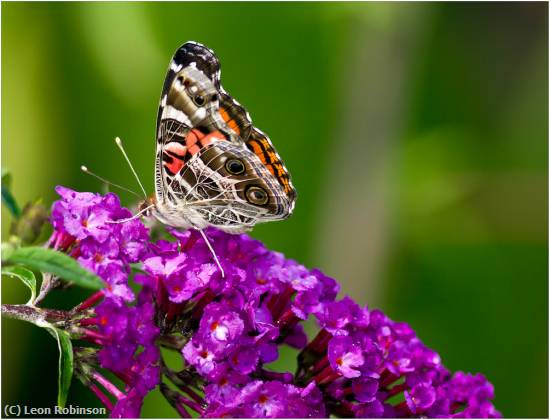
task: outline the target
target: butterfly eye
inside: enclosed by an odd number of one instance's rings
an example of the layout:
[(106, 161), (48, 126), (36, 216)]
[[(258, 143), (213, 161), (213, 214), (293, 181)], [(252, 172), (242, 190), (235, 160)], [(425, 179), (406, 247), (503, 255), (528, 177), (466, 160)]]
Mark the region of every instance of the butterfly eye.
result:
[(211, 101), (216, 101), (218, 98), (217, 94), (213, 94), (211, 97)]
[(234, 175), (238, 175), (244, 173), (245, 169), (243, 162), (237, 159), (230, 159), (225, 163), (226, 170), (230, 173)]
[(269, 199), (269, 197), (266, 191), (260, 187), (252, 186), (247, 189), (246, 194), (247, 199), (253, 204), (260, 205), (264, 205), (268, 203)]
[(199, 107), (204, 105), (205, 103), (205, 98), (201, 95), (198, 95), (194, 96), (193, 100), (196, 105), (199, 106)]

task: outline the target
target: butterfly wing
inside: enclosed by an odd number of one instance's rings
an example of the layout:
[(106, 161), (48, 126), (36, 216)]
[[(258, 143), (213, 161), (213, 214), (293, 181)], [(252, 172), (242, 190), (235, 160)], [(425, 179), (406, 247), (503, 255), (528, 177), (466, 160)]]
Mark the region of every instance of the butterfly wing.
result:
[(172, 183), (172, 179), (192, 156), (202, 147), (202, 143), (197, 141), (197, 135), (214, 131), (217, 125), (223, 125), (223, 121), (219, 115), (219, 92), (218, 92), (220, 68), (218, 60), (212, 51), (206, 47), (194, 42), (187, 42), (176, 51), (170, 63), (163, 86), (157, 118), (157, 142), (155, 176), (155, 190), (157, 203), (161, 203), (165, 200), (168, 184)]
[(203, 228), (211, 224), (231, 233), (246, 230), (258, 222), (281, 219), (290, 216), (294, 205), (295, 193), (284, 165), (267, 137), (254, 127), (246, 111), (224, 91), (220, 84), (220, 66), (214, 52), (199, 44), (190, 41), (177, 50), (171, 62), (163, 87), (157, 121), (156, 190), (156, 216), (163, 222), (173, 226)]

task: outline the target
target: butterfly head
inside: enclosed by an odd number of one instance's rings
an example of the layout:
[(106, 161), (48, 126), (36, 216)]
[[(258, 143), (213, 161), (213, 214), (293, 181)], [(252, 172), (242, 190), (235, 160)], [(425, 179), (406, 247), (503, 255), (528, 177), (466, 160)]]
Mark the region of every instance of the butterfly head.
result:
[(153, 210), (156, 205), (156, 197), (153, 195), (145, 199), (138, 204), (138, 213), (136, 213), (144, 216), (144, 217), (148, 217), (152, 215), (153, 214)]

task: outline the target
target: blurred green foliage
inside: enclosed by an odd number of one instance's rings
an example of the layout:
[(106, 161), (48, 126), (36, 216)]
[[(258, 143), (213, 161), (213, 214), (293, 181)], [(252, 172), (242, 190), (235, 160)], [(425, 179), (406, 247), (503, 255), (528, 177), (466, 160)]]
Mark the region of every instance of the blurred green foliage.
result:
[[(548, 145), (548, 4), (538, 3), (95, 3), (2, 3), (2, 167), (13, 171), (13, 192), (21, 205), (41, 197), (49, 204), (55, 197), (53, 187), (59, 183), (79, 190), (100, 191), (102, 186), (79, 171), (80, 164), (126, 186), (136, 185), (112, 141), (120, 135), (147, 188), (152, 192), (155, 120), (161, 86), (171, 54), (183, 42), (194, 39), (211, 47), (221, 57), (223, 86), (248, 109), (257, 126), (269, 134), (292, 173), (299, 195), (295, 215), (285, 222), (258, 226), (252, 236), (310, 266), (342, 268), (327, 273), (338, 277), (346, 294), (359, 289), (358, 301), (384, 309), (392, 318), (409, 322), (428, 345), (436, 349), (450, 369), (484, 372), (496, 387), (496, 405), (506, 417), (548, 417)], [(2, 320), (3, 403), (52, 406), (56, 400), (57, 351), (55, 342), (45, 332), (16, 321)], [(335, 186), (330, 181), (352, 161), (356, 180), (366, 173), (385, 177), (385, 217), (364, 210), (364, 200), (378, 200), (352, 178)], [(386, 100), (399, 100), (401, 106), (362, 133), (352, 148), (342, 134), (350, 112), (360, 119)], [(364, 259), (365, 283), (345, 280), (362, 274), (340, 262), (347, 251), (362, 256), (364, 242), (384, 250), (378, 259)], [(154, 393), (147, 398), (143, 414), (148, 417), (171, 417), (176, 413)], [(93, 396), (75, 380), (67, 403), (82, 406), (100, 406)], [(25, 302), (25, 286), (3, 278), (3, 302)], [(82, 299), (82, 290), (71, 290), (48, 298), (44, 304), (66, 308)], [(342, 239), (322, 227), (351, 222), (355, 233)], [(338, 191), (344, 198), (341, 212), (323, 212)], [(379, 126), (396, 127), (392, 134), (369, 143)], [(3, 210), (2, 237), (9, 236), (10, 216)], [(319, 253), (324, 245), (336, 245), (342, 252)], [(363, 156), (386, 167), (356, 163)], [(373, 263), (382, 266), (375, 276), (367, 274)], [(367, 81), (363, 84), (349, 79), (350, 71)], [(133, 204), (131, 196), (119, 193), (127, 205)], [(370, 235), (372, 225), (378, 228), (379, 236)]]

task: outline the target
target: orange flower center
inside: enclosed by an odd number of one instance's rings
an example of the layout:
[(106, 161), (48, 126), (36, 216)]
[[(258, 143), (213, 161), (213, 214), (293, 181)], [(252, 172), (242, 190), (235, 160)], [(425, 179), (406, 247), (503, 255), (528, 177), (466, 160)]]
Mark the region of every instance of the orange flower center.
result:
[(259, 397), (259, 400), (258, 398), (259, 403), (264, 404), (269, 400), (267, 399), (269, 399), (267, 395), (263, 394)]

